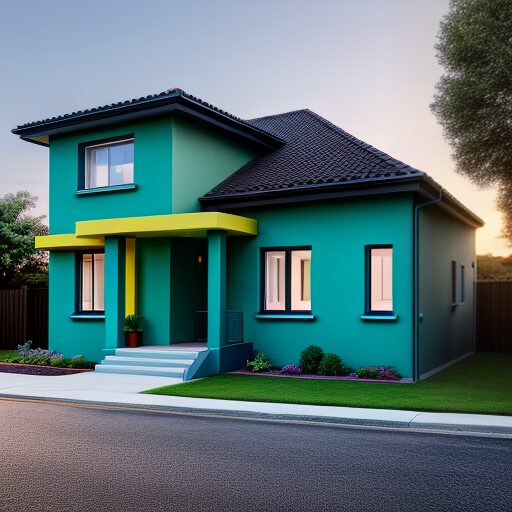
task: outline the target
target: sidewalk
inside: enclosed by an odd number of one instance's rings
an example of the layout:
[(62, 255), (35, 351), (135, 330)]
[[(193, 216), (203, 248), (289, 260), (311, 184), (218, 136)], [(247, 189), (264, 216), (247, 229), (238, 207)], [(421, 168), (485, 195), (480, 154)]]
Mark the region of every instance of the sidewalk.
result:
[(470, 414), (444, 413), (432, 413), (398, 410), (355, 408), (221, 400), (151, 395), (139, 394), (143, 390), (178, 383), (182, 380), (162, 377), (104, 374), (91, 372), (72, 375), (47, 377), (16, 374), (0, 373), (0, 397), (30, 398), (113, 406), (140, 409), (198, 413), (251, 418), (317, 422), (336, 424), (441, 431), (494, 434), (512, 438), (512, 417)]

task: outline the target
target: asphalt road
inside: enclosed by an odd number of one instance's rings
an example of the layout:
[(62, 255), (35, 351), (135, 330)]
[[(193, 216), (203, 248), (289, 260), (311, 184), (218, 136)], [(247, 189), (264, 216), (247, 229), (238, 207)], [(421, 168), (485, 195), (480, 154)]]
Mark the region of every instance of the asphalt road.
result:
[(0, 400), (0, 511), (7, 511), (266, 511), (438, 511), (512, 511), (512, 440), (288, 424), (155, 413), (87, 409), (77, 407)]

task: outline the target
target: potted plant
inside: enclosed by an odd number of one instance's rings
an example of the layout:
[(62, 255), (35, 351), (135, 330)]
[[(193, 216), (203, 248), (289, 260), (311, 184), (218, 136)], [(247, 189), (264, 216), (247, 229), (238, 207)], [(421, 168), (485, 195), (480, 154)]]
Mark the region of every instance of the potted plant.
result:
[(143, 327), (143, 320), (142, 316), (135, 314), (126, 316), (124, 321), (125, 341), (126, 347), (132, 348), (136, 348), (140, 345), (142, 341)]

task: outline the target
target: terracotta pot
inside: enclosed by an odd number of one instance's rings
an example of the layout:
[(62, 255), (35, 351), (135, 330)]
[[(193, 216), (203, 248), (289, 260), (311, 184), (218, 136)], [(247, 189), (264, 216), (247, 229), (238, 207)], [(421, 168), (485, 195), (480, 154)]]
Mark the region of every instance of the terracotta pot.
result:
[(135, 348), (139, 347), (142, 341), (142, 334), (144, 334), (140, 331), (129, 331), (125, 332), (125, 346), (128, 348)]

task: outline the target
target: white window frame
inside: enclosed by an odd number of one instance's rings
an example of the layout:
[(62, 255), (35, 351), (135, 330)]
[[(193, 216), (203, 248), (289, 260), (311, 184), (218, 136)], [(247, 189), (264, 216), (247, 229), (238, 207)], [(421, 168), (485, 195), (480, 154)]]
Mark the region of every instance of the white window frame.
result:
[(393, 259), (394, 253), (392, 245), (383, 245), (379, 246), (367, 246), (367, 263), (368, 267), (367, 272), (367, 313), (372, 314), (392, 314), (394, 310), (393, 297)]
[(78, 284), (79, 288), (78, 301), (78, 312), (88, 314), (104, 312), (104, 293), (105, 285), (104, 268), (105, 254), (102, 252), (87, 252), (79, 254), (78, 267)]
[[(311, 247), (282, 247), (262, 248), (262, 272), (261, 311), (272, 313), (303, 314), (311, 312)], [(304, 261), (310, 261), (307, 266), (308, 274), (307, 282), (303, 281)], [(306, 283), (307, 289), (303, 288)]]
[(129, 184), (133, 184), (134, 180), (134, 160), (132, 163), (132, 177), (131, 181), (124, 182), (120, 184), (114, 185), (111, 184), (111, 174), (110, 151), (108, 151), (107, 162), (107, 184), (105, 185), (91, 186), (91, 173), (92, 171), (90, 163), (90, 153), (95, 150), (101, 149), (105, 149), (109, 150), (110, 148), (129, 144), (133, 145), (134, 150), (134, 137), (128, 137), (128, 138), (102, 143), (86, 145), (84, 149), (83, 158), (84, 156), (84, 172), (83, 185), (85, 190), (94, 190), (95, 188), (99, 188), (123, 185)]

